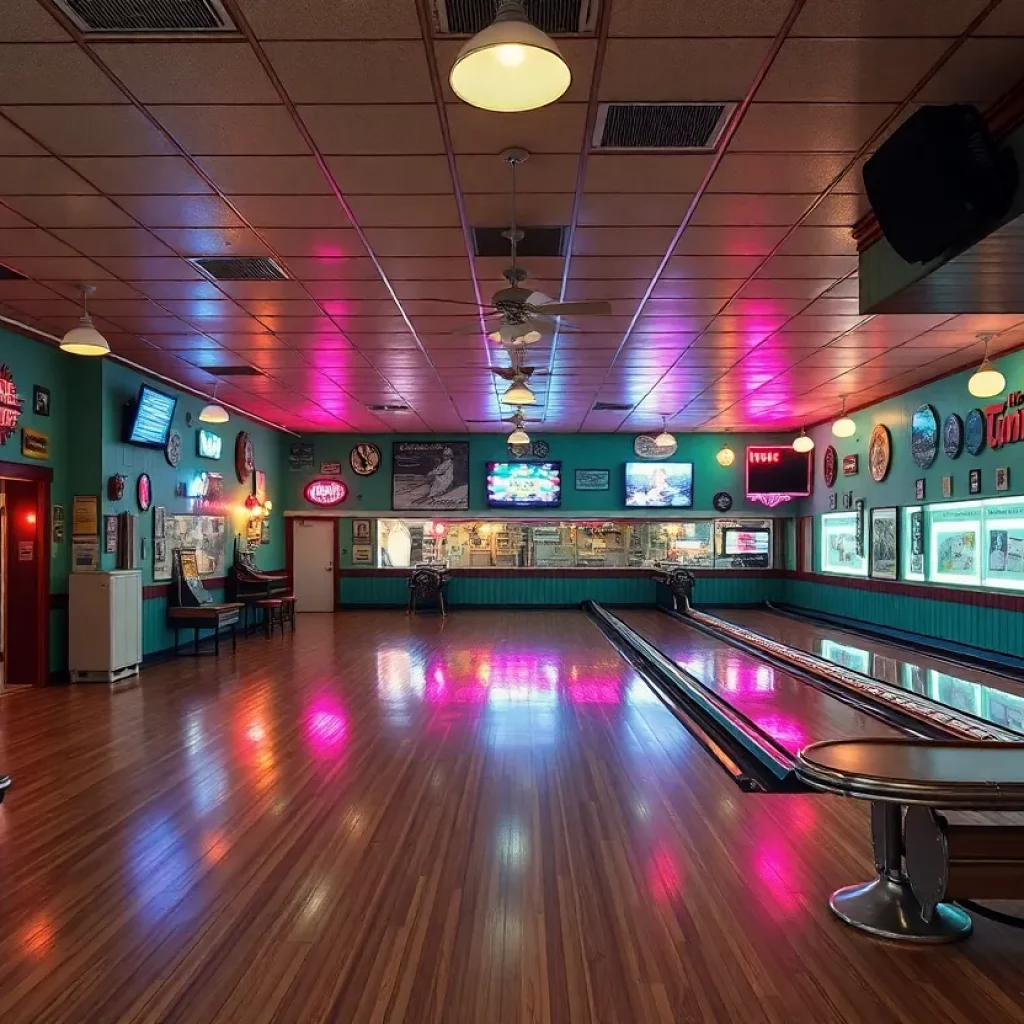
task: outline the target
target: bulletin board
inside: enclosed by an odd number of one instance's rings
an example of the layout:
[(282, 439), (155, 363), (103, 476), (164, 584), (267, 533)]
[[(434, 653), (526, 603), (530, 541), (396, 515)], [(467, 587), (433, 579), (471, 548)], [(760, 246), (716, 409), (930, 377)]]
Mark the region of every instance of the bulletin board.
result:
[(173, 550), (181, 548), (196, 548), (199, 573), (202, 578), (226, 576), (226, 523), (225, 516), (180, 514), (167, 514), (165, 522), (165, 543), (161, 549), (154, 546), (154, 557), (159, 551), (161, 558), (154, 558), (154, 581), (172, 580), (172, 570)]

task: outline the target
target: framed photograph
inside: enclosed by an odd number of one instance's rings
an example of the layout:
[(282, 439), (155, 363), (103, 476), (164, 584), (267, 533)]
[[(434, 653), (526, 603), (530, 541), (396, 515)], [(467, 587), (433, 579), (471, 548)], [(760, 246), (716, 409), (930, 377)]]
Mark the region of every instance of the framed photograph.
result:
[(926, 487), (925, 486), (926, 482), (924, 478), (919, 478), (915, 480), (915, 499), (918, 501), (924, 501), (925, 499)]
[(392, 509), (398, 511), (464, 511), (469, 509), (469, 442), (394, 442), (392, 460)]
[(371, 521), (368, 519), (352, 519), (352, 529), (353, 543), (358, 544), (369, 544), (371, 540)]
[(873, 508), (871, 512), (870, 535), (870, 575), (875, 578), (896, 580), (898, 575), (898, 508)]
[(942, 479), (942, 494), (944, 498), (951, 498), (953, 495), (953, 476), (944, 476)]
[(842, 495), (842, 510), (849, 510), (853, 507), (852, 502), (852, 492), (844, 492)]
[(161, 562), (166, 561), (166, 539), (154, 539), (154, 562)]
[(153, 535), (154, 539), (164, 539), (166, 530), (166, 508), (162, 506), (156, 506), (154, 509), (154, 518)]
[(829, 499), (829, 510), (836, 510), (838, 506), (838, 496), (835, 492), (831, 492), (828, 497)]
[(260, 521), (260, 536), (259, 541), (261, 545), (265, 545), (271, 543), (271, 534), (270, 523), (267, 518), (262, 518)]
[(352, 548), (352, 558), (353, 564), (357, 564), (368, 565), (373, 563), (373, 557), (372, 546), (368, 544), (354, 544)]
[(1009, 491), (1010, 483), (1009, 467), (997, 467), (995, 471), (995, 489), (998, 491)]
[(981, 492), (981, 469), (971, 469), (969, 472), (969, 492), (972, 496)]
[(43, 417), (50, 417), (51, 395), (50, 390), (41, 386), (35, 385), (33, 388), (33, 411), (35, 415)]
[(267, 495), (267, 478), (265, 470), (256, 469), (254, 472), (254, 490), (255, 496), (259, 499), (261, 503), (265, 502)]
[(115, 515), (104, 515), (104, 535), (105, 539), (104, 552), (108, 554), (116, 554), (118, 547), (118, 517)]
[(610, 470), (604, 469), (575, 469), (575, 490), (580, 491), (605, 491), (610, 490)]
[(854, 504), (856, 515), (856, 552), (858, 557), (864, 557), (865, 549), (865, 504), (864, 499), (857, 499)]

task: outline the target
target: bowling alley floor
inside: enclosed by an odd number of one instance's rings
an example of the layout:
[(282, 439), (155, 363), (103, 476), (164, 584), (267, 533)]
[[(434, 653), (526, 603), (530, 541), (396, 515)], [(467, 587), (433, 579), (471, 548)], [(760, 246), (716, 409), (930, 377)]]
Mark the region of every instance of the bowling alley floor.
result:
[(242, 642), (235, 654), (164, 661), (145, 670), (140, 687), (113, 694), (103, 687), (57, 687), (0, 694), (0, 770), (14, 779), (0, 814), (0, 1020), (5, 1024), (408, 1022), (414, 1024), (762, 1022), (1024, 1022), (1024, 933), (978, 919), (973, 937), (958, 946), (927, 948), (881, 944), (840, 924), (827, 909), (831, 890), (872, 876), (866, 807), (831, 797), (743, 795), (580, 611), (493, 611), (410, 618), (392, 611), (300, 616), (297, 634)]

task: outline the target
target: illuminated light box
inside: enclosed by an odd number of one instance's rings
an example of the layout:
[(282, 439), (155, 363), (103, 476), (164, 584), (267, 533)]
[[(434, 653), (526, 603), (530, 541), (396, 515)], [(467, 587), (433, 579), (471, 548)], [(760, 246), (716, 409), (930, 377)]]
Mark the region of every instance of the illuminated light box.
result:
[(811, 494), (812, 452), (797, 452), (789, 445), (776, 446), (748, 446), (746, 460), (746, 496), (749, 501), (761, 503), (771, 508), (795, 497), (805, 497)]
[(202, 458), (214, 460), (220, 460), (222, 453), (222, 437), (214, 432), (203, 429), (197, 430), (197, 455)]
[(327, 508), (336, 506), (342, 503), (347, 497), (347, 486), (339, 479), (316, 479), (307, 484), (304, 491), (304, 497), (310, 503), (319, 507)]
[(867, 576), (867, 559), (864, 554), (863, 533), (863, 518), (859, 511), (834, 512), (821, 515), (820, 556), (820, 572), (852, 576)]
[(927, 545), (929, 565), (928, 581), (960, 585), (980, 584), (982, 560), (981, 553), (981, 529), (982, 502), (946, 503), (928, 508), (928, 534)]
[(493, 508), (516, 508), (559, 507), (561, 502), (561, 462), (522, 463), (488, 462), (487, 467), (487, 504)]

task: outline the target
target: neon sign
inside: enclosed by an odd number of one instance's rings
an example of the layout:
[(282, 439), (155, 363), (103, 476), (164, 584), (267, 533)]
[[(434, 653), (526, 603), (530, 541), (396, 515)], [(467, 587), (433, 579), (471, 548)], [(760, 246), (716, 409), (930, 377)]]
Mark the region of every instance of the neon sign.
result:
[(23, 401), (18, 394), (16, 385), (12, 373), (6, 363), (0, 366), (0, 445), (5, 445), (10, 436), (14, 434), (22, 411)]
[(1017, 391), (1009, 394), (1004, 403), (997, 403), (986, 407), (985, 412), (987, 424), (987, 442), (990, 448), (997, 449), (1008, 443), (1020, 442), (1024, 433), (1024, 392)]
[(810, 494), (812, 465), (810, 453), (795, 451), (791, 445), (773, 446), (747, 446), (746, 473), (747, 478), (746, 495), (748, 501), (761, 503), (767, 507), (772, 508), (795, 497), (803, 497)]
[(348, 491), (347, 486), (341, 481), (337, 479), (316, 479), (307, 484), (304, 493), (305, 499), (312, 504), (325, 508), (337, 506), (346, 499)]

